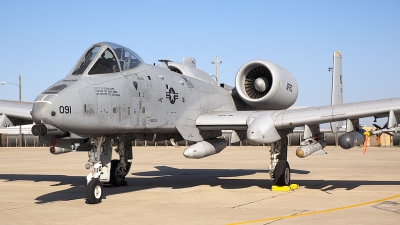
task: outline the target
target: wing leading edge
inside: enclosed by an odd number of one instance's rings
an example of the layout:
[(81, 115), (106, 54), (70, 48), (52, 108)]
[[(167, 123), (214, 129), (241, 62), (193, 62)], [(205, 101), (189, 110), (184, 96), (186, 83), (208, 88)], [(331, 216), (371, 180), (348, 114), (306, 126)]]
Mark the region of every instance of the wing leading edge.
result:
[[(306, 125), (317, 125), (323, 123), (332, 122), (350, 119), (356, 119), (373, 116), (380, 117), (387, 117), (390, 111), (392, 111), (396, 114), (400, 113), (400, 98), (395, 98), (389, 99), (344, 104), (287, 110), (267, 111), (248, 111), (212, 112), (204, 114), (197, 118), (196, 125), (200, 130), (217, 130), (221, 129), (232, 130), (246, 130), (249, 137), (249, 126), (256, 126), (262, 129), (272, 124), (265, 124), (268, 123), (273, 123), (273, 128), (277, 130), (284, 130)], [(267, 129), (261, 134), (265, 136), (270, 134)], [(271, 143), (277, 141), (274, 139), (264, 143)], [(268, 117), (268, 120), (262, 120), (261, 117)]]

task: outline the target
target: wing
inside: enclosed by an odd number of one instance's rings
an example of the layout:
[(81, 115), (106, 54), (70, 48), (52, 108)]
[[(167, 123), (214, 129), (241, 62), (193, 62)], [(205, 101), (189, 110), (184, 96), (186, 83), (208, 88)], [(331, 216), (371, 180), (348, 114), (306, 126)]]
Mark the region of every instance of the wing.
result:
[(352, 103), (337, 105), (332, 105), (326, 106), (292, 110), (284, 110), (280, 111), (274, 115), (274, 123), (277, 129), (291, 128), (308, 124), (317, 124), (338, 121), (349, 119), (355, 119), (373, 116), (380, 117), (384, 117), (388, 116), (390, 111), (396, 113), (400, 113), (400, 98), (396, 98), (394, 99), (386, 99), (382, 100)]
[(306, 108), (287, 110), (250, 111), (212, 112), (201, 115), (196, 121), (196, 126), (201, 130), (219, 130), (223, 129), (230, 130), (246, 130), (247, 134), (247, 138), (257, 143), (272, 143), (281, 139), (282, 135), (280, 131), (306, 125), (310, 126), (330, 122), (345, 120), (352, 120), (370, 116), (383, 117), (388, 117), (391, 111), (395, 114), (400, 113), (400, 97), (393, 99), (388, 99), (345, 104)]
[(0, 128), (19, 125), (31, 124), (33, 123), (32, 118), (30, 114), (31, 109), (32, 111), (33, 102), (24, 102), (14, 101), (0, 100), (0, 112), (1, 116), (0, 121)]

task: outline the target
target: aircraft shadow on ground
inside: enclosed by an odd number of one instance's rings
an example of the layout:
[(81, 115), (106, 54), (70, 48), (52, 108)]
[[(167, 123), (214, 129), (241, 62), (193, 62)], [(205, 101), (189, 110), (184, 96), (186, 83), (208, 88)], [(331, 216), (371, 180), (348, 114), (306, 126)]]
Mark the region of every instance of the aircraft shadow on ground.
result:
[[(211, 187), (219, 186), (224, 189), (240, 189), (255, 186), (266, 189), (270, 188), (272, 183), (269, 179), (268, 170), (234, 169), (181, 169), (165, 166), (158, 166), (156, 171), (132, 173), (133, 177), (127, 177), (128, 186), (109, 188), (106, 185), (104, 191), (104, 200), (110, 195), (159, 188), (183, 189), (203, 185), (207, 185)], [(35, 199), (37, 204), (47, 203), (51, 202), (81, 199), (85, 202), (86, 184), (86, 180), (84, 176), (48, 175), (24, 174), (0, 174), (0, 180), (6, 180), (3, 182), (22, 181), (45, 182), (59, 182), (50, 186), (61, 186), (66, 185), (71, 187), (67, 189), (53, 192), (40, 196)], [(320, 180), (299, 180), (292, 182), (298, 184), (303, 187), (310, 189), (318, 189), (325, 191), (341, 188), (350, 190), (363, 185), (400, 185), (400, 181), (376, 181)], [(252, 175), (257, 173), (264, 173), (263, 178), (259, 179), (240, 178), (243, 176)], [(291, 169), (291, 173), (308, 174), (309, 171)]]

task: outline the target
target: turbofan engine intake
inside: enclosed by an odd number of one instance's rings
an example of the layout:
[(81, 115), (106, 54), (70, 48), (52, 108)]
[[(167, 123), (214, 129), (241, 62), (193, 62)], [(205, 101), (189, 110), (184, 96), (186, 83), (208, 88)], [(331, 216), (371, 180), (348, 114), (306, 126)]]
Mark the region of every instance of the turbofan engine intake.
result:
[(245, 64), (238, 70), (235, 83), (236, 85), (236, 89), (241, 99), (249, 105), (259, 109), (270, 110), (277, 109), (275, 110), (285, 109), (293, 105), (297, 98), (298, 92), (298, 88), (296, 80), (292, 74), (287, 70), (271, 62), (264, 60), (254, 60)]

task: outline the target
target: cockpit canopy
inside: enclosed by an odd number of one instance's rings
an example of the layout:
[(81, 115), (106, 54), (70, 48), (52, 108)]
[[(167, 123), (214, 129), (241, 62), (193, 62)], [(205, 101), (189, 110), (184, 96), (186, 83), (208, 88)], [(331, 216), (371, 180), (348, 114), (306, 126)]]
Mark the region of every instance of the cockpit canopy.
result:
[(75, 66), (71, 73), (73, 75), (80, 75), (86, 72), (90, 75), (112, 73), (129, 70), (134, 68), (140, 65), (143, 61), (135, 52), (127, 48), (113, 43), (107, 42), (103, 42), (94, 45), (89, 48), (82, 56), (78, 62)]

